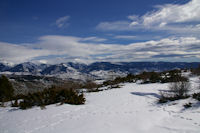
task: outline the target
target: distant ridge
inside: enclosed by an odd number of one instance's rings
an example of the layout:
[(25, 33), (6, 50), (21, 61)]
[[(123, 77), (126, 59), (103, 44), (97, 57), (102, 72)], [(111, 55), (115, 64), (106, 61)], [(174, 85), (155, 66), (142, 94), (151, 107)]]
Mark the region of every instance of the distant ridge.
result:
[(106, 72), (125, 73), (138, 73), (144, 71), (162, 71), (176, 69), (191, 68), (195, 68), (199, 66), (200, 62), (189, 62), (191, 63), (185, 62), (120, 62), (116, 63), (106, 62), (95, 62), (91, 64), (88, 65), (80, 63), (72, 63), (72, 62), (56, 64), (52, 65), (42, 64), (36, 64), (29, 62), (25, 62), (13, 66), (9, 66), (2, 63), (0, 63), (0, 70), (1, 74), (12, 74), (25, 75), (23, 74), (30, 75), (45, 75), (58, 76), (63, 75), (60, 77), (68, 78), (79, 75), (89, 75), (98, 77), (99, 74), (102, 73), (106, 75)]

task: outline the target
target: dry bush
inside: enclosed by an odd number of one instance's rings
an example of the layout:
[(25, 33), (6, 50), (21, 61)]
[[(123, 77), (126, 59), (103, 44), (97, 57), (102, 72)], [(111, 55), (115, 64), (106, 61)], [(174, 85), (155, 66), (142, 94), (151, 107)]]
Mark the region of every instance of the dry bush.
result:
[(179, 100), (180, 99), (184, 99), (189, 97), (189, 95), (187, 94), (190, 88), (190, 83), (187, 81), (180, 81), (178, 82), (174, 82), (169, 85), (169, 91), (163, 92), (161, 90), (160, 95), (160, 97), (158, 102), (161, 103), (165, 103), (169, 101)]
[(186, 81), (181, 81), (177, 82), (174, 82), (169, 85), (169, 88), (172, 93), (173, 93), (174, 97), (180, 97), (181, 98), (187, 96), (187, 94), (190, 88), (190, 83)]
[(95, 82), (89, 81), (88, 81), (84, 84), (83, 88), (89, 89), (93, 89), (98, 88), (98, 86)]

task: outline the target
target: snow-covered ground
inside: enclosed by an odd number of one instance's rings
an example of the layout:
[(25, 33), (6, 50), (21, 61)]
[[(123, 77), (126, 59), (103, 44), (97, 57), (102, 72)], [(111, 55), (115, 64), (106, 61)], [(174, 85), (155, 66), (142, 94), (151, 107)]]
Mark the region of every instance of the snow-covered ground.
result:
[[(46, 109), (42, 110), (38, 107), (26, 110), (18, 110), (10, 107), (0, 108), (0, 133), (200, 133), (200, 108), (198, 102), (194, 108), (184, 109), (183, 104), (190, 102), (197, 102), (192, 99), (181, 100), (172, 102), (162, 105), (157, 104), (157, 100), (159, 96), (159, 90), (167, 89), (167, 84), (149, 84), (141, 85), (133, 83), (126, 83), (122, 88), (86, 94), (86, 98), (87, 100), (85, 105), (70, 105), (66, 104), (62, 105), (51, 105), (46, 107)], [(198, 78), (192, 78), (191, 82), (196, 82)]]

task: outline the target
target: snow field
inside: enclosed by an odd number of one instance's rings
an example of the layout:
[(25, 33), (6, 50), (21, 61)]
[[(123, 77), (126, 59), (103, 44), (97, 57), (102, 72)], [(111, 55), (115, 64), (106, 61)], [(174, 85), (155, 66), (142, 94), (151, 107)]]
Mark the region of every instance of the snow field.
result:
[[(183, 104), (190, 102), (197, 102), (192, 98), (171, 102), (163, 105), (157, 104), (157, 100), (159, 97), (159, 90), (167, 89), (168, 84), (149, 84), (141, 85), (133, 83), (126, 83), (122, 88), (92, 93), (88, 93), (85, 95), (87, 100), (85, 105), (70, 105), (66, 104), (62, 105), (51, 105), (46, 107), (46, 109), (42, 110), (38, 107), (26, 110), (20, 110), (10, 107), (0, 108), (0, 133), (71, 133), (200, 133), (200, 111), (199, 104), (189, 109), (184, 109)], [(198, 78), (192, 78), (191, 82), (195, 83)]]

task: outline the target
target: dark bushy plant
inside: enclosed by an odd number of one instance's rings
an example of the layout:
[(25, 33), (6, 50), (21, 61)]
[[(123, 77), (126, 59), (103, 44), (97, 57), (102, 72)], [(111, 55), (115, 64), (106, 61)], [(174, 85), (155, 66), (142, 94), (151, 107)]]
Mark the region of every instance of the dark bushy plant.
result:
[(43, 90), (45, 91), (29, 94), (24, 96), (22, 101), (21, 101), (19, 105), (21, 109), (25, 109), (30, 108), (33, 106), (39, 106), (44, 107), (46, 105), (57, 103), (61, 103), (61, 104), (65, 103), (78, 105), (79, 104), (83, 104), (85, 103), (85, 99), (83, 94), (78, 94), (75, 90), (71, 89), (62, 88), (53, 86), (54, 87), (52, 87), (48, 89)]
[[(159, 72), (144, 72), (135, 76), (135, 81), (138, 80), (142, 80), (143, 81), (142, 84), (149, 83), (162, 83), (160, 82), (165, 83), (163, 82), (165, 77), (163, 79), (161, 75), (163, 75), (163, 73)], [(164, 82), (169, 82), (167, 81), (166, 81)]]
[(190, 103), (187, 103), (183, 105), (185, 108), (189, 108), (192, 107), (192, 103), (188, 102)]
[(192, 96), (193, 98), (199, 101), (200, 101), (200, 93), (194, 93)]
[(11, 84), (6, 76), (2, 75), (0, 78), (0, 101), (3, 102), (11, 100), (14, 94), (14, 90), (12, 84)]
[(181, 70), (173, 70), (169, 71), (163, 72), (160, 74), (165, 77), (162, 77), (161, 79), (161, 83), (177, 82), (180, 81), (188, 81), (188, 78), (182, 76), (181, 74)]

